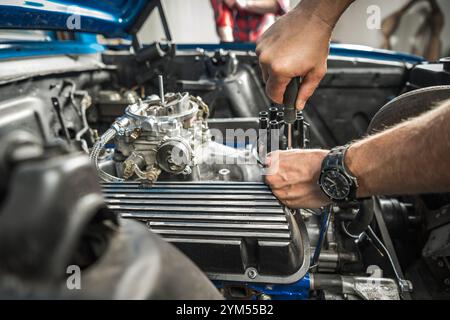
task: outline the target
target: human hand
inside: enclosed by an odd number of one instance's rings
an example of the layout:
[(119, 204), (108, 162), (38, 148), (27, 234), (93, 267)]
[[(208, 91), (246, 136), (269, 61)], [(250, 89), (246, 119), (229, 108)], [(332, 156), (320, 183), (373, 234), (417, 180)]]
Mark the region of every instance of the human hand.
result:
[(296, 109), (303, 109), (307, 100), (314, 92), (327, 70), (327, 59), (329, 51), (329, 44), (332, 31), (332, 27), (320, 18), (299, 6), (281, 18), (264, 33), (258, 42), (256, 50), (259, 57), (260, 64), (266, 84), (266, 93), (275, 103), (282, 104), (286, 87), (292, 78), (299, 76), (303, 78), (296, 104)]
[(273, 193), (282, 203), (291, 208), (319, 208), (330, 203), (330, 201), (321, 190), (318, 184), (322, 162), (328, 152), (327, 150), (312, 149), (310, 150), (299, 150), (277, 151), (269, 154), (267, 158), (268, 172), (272, 172), (266, 178), (266, 182), (271, 188)]

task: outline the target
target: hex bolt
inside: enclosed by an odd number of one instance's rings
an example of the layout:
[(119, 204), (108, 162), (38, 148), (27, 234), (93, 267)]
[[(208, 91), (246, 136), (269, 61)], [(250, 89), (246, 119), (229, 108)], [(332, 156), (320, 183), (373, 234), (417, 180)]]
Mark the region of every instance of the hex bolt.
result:
[(218, 172), (220, 179), (220, 180), (225, 181), (229, 181), (230, 179), (230, 175), (231, 171), (229, 169), (223, 168), (224, 169), (220, 169)]
[(250, 268), (248, 268), (246, 272), (248, 277), (251, 279), (255, 279), (257, 277), (258, 273), (256, 269), (252, 267)]

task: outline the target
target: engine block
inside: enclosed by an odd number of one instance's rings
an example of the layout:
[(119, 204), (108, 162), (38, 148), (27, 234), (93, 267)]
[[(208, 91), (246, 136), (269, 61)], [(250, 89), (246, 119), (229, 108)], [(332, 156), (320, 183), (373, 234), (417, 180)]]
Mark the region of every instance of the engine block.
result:
[(189, 257), (213, 280), (261, 283), (282, 284), (293, 283), (303, 278), (308, 270), (310, 262), (310, 244), (305, 225), (299, 213), (294, 214), (282, 206), (265, 184), (257, 182), (156, 182), (150, 187), (146, 187), (137, 182), (103, 183), (102, 188), (109, 208), (119, 214), (125, 219), (132, 219), (144, 222), (148, 228), (176, 246)]

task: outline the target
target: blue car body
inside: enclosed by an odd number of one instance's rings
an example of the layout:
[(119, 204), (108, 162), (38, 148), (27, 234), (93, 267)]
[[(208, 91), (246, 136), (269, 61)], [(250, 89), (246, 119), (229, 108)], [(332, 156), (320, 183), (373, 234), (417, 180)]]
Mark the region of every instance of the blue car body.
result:
[[(0, 42), (0, 59), (7, 59), (19, 57), (66, 54), (89, 54), (104, 51), (105, 47), (97, 43), (96, 33), (112, 38), (123, 38), (130, 39), (151, 11), (158, 6), (159, 1), (151, 0), (103, 0), (86, 2), (82, 0), (3, 0), (0, 4), (0, 29), (51, 30), (75, 31), (75, 41), (60, 41), (56, 40), (41, 42), (28, 41)], [(332, 44), (330, 54), (337, 56), (374, 59), (392, 61), (401, 61), (414, 64), (423, 61), (423, 58), (414, 55), (370, 48), (370, 47), (336, 44)], [(209, 50), (214, 50), (218, 48), (236, 50), (254, 50), (255, 46), (253, 43), (228, 43), (226, 44), (211, 44), (179, 45), (178, 50), (197, 48), (203, 48)], [(72, 19), (78, 19), (79, 25), (71, 24)]]

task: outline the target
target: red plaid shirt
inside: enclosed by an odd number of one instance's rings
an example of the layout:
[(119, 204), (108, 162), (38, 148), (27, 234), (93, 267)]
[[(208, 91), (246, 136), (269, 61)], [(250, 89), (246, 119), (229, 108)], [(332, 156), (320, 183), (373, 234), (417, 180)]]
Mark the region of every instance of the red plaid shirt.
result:
[(279, 10), (278, 14), (258, 14), (236, 8), (230, 8), (221, 0), (211, 0), (215, 15), (216, 25), (218, 28), (223, 27), (231, 27), (233, 30), (234, 41), (245, 42), (255, 42), (275, 21), (276, 16), (280, 16), (287, 12), (288, 1), (284, 0), (278, 0)]

